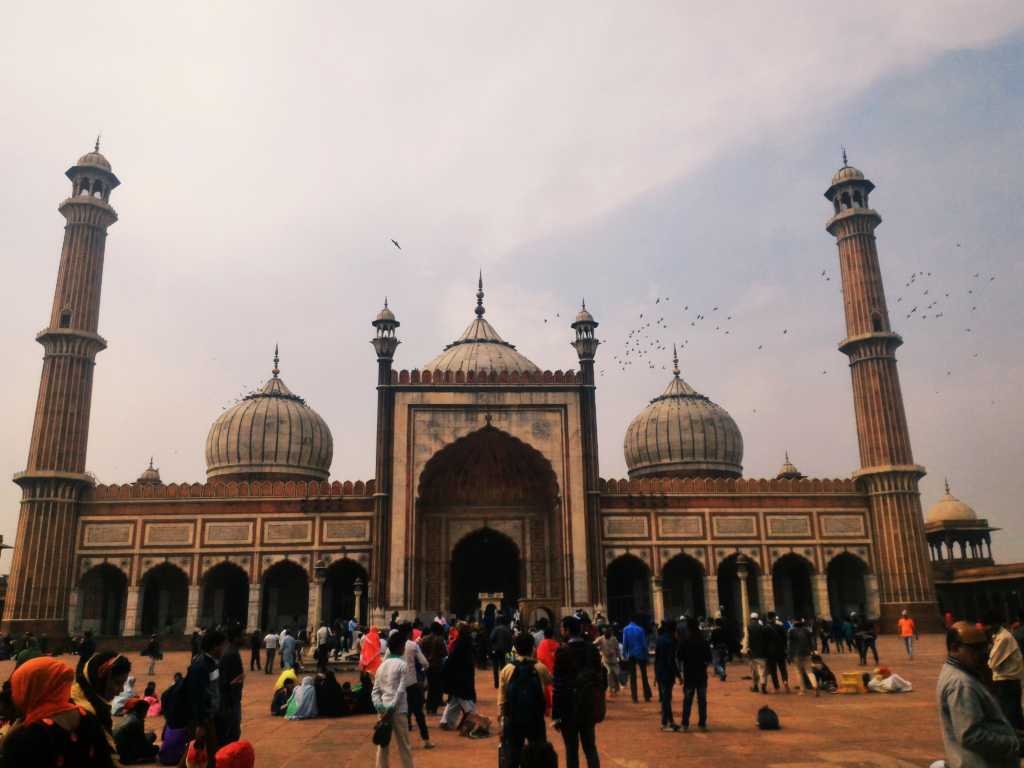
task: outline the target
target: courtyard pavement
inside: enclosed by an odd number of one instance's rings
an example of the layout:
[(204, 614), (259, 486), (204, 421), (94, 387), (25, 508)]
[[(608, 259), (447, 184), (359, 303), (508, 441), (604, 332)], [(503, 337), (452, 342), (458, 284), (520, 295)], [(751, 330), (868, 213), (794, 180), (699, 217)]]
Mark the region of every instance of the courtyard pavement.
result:
[[(808, 768), (824, 766), (926, 766), (943, 755), (934, 693), (938, 671), (945, 657), (943, 636), (922, 636), (914, 660), (908, 661), (897, 637), (879, 637), (880, 660), (914, 684), (915, 690), (907, 694), (823, 695), (817, 699), (810, 695), (753, 694), (744, 663), (730, 665), (727, 683), (712, 679), (709, 688), (709, 732), (661, 733), (656, 689), (652, 703), (632, 704), (626, 691), (609, 701), (607, 720), (598, 727), (597, 741), (604, 768), (652, 768), (684, 763), (689, 768), (709, 766), (753, 768)], [(372, 716), (290, 722), (268, 714), (274, 677), (255, 672), (247, 675), (244, 691), (243, 737), (253, 742), (259, 768), (327, 766), (373, 766), (375, 749), (371, 743)], [(430, 718), (431, 734), (437, 748), (424, 752), (417, 733), (411, 734), (415, 764), (423, 768), (497, 766), (497, 737), (472, 741), (436, 728), (437, 718)], [(156, 679), (159, 692), (167, 687), (174, 671), (185, 671), (188, 654), (174, 652), (159, 663)], [(489, 671), (477, 674), (478, 703), (483, 714), (495, 717), (495, 695)], [(756, 730), (755, 713), (765, 703), (777, 710), (783, 728), (775, 733)], [(843, 671), (858, 669), (856, 653), (825, 657), (837, 676)], [(149, 660), (130, 652), (139, 692), (150, 678), (145, 675)], [(565, 765), (560, 736), (549, 727), (548, 736), (558, 750), (561, 766)], [(0, 680), (9, 677), (13, 664), (0, 661)], [(677, 686), (674, 709), (679, 720), (682, 699)], [(148, 724), (158, 731), (163, 722)], [(248, 666), (248, 650), (242, 657)]]

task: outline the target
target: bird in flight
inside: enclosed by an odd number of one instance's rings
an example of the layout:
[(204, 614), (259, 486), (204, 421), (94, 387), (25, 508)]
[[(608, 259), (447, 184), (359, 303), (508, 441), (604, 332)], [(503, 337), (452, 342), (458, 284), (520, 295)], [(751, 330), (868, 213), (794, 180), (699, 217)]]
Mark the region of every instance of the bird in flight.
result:
[(396, 248), (396, 249), (401, 250), (401, 247), (397, 240), (393, 239), (391, 239), (391, 241)]

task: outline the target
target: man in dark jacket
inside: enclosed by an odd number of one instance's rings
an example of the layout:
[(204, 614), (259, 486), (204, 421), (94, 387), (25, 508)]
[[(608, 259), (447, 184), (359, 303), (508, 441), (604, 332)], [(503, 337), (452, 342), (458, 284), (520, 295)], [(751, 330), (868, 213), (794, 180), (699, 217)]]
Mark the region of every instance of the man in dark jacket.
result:
[(802, 694), (808, 685), (814, 689), (816, 697), (818, 694), (818, 686), (816, 678), (811, 666), (810, 659), (813, 648), (813, 638), (810, 630), (803, 619), (798, 619), (788, 633), (787, 651), (790, 660), (796, 665), (800, 683), (800, 690)]
[(440, 724), (442, 730), (456, 730), (463, 715), (476, 712), (475, 671), (473, 649), (473, 642), (469, 626), (466, 622), (460, 622), (457, 626), (458, 636), (443, 669), (442, 678), (445, 691), (449, 696)]
[(674, 721), (672, 706), (672, 698), (673, 690), (676, 680), (680, 675), (676, 660), (677, 651), (676, 642), (676, 622), (667, 619), (660, 625), (655, 645), (655, 663), (654, 668), (655, 678), (659, 691), (659, 698), (661, 705), (661, 731), (678, 731), (679, 727)]
[(679, 648), (679, 664), (681, 668), (684, 691), (684, 699), (682, 719), (682, 729), (688, 730), (693, 701), (695, 695), (698, 703), (698, 728), (704, 731), (707, 727), (707, 690), (708, 680), (707, 667), (712, 658), (710, 646), (700, 629), (696, 619), (688, 618), (685, 635)]
[(496, 625), (490, 634), (489, 645), (493, 671), (494, 688), (498, 690), (500, 670), (505, 666), (507, 656), (512, 649), (513, 636), (508, 624), (508, 618), (504, 616), (498, 616)]
[(203, 634), (200, 652), (189, 667), (182, 690), (176, 701), (176, 719), (187, 727), (193, 738), (203, 739), (210, 759), (209, 765), (213, 767), (213, 758), (219, 746), (214, 719), (220, 705), (219, 660), (224, 651), (226, 640), (224, 634), (214, 628)]
[(582, 745), (588, 768), (599, 768), (600, 762), (596, 744), (595, 728), (598, 715), (598, 700), (603, 704), (607, 684), (597, 649), (582, 636), (582, 623), (574, 615), (562, 619), (562, 635), (566, 642), (556, 651), (553, 687), (552, 718), (553, 727), (562, 733), (565, 746), (567, 768), (579, 768), (579, 750)]
[(444, 636), (444, 629), (438, 622), (433, 622), (428, 633), (420, 641), (421, 648), (428, 661), (428, 668), (426, 672), (427, 691), (426, 710), (430, 715), (436, 715), (443, 699), (443, 691), (442, 672), (444, 660), (447, 655), (447, 648)]
[(216, 726), (221, 746), (237, 741), (241, 738), (242, 702), (242, 694), (244, 679), (244, 669), (240, 651), (243, 641), (242, 629), (237, 625), (232, 625), (227, 632), (227, 647), (219, 661), (219, 684), (220, 696), (219, 707), (216, 719)]
[(790, 692), (788, 675), (787, 656), (787, 634), (784, 626), (776, 614), (769, 612), (767, 616), (767, 620), (763, 628), (766, 646), (766, 667), (773, 684), (773, 690), (777, 692), (779, 688), (779, 677), (781, 677), (786, 693)]
[(750, 622), (747, 629), (746, 652), (749, 658), (751, 668), (752, 682), (751, 691), (756, 692), (767, 693), (766, 684), (766, 669), (767, 647), (765, 628), (760, 622), (758, 613), (754, 612), (750, 617)]

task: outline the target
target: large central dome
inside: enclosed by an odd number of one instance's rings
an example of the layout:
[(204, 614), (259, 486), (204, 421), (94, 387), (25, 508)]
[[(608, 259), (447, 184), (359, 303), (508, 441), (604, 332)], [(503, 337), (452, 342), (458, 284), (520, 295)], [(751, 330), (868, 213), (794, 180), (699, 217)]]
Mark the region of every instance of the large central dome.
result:
[(740, 477), (742, 470), (743, 443), (741, 434), (735, 422), (727, 411), (690, 387), (680, 376), (678, 357), (674, 357), (673, 377), (663, 394), (653, 400), (632, 422), (627, 430), (624, 442), (624, 453), (630, 477)]
[(432, 371), (468, 371), (520, 372), (540, 372), (539, 367), (516, 350), (515, 346), (504, 340), (484, 317), (482, 276), (478, 284), (476, 317), (459, 338), (445, 347), (443, 352), (424, 365), (421, 370)]
[(207, 475), (209, 479), (236, 480), (277, 479), (328, 479), (333, 452), (332, 436), (324, 420), (298, 396), (292, 393), (279, 377), (277, 349), (271, 379), (260, 389), (246, 396), (241, 402), (226, 410), (211, 427), (206, 444)]

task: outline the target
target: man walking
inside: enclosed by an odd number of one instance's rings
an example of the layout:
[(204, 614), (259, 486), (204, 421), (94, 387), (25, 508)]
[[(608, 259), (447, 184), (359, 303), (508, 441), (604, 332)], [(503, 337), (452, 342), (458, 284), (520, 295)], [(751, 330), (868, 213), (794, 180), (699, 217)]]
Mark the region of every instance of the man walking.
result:
[(747, 632), (747, 646), (744, 650), (748, 655), (751, 669), (752, 683), (751, 690), (756, 693), (759, 689), (762, 694), (767, 694), (767, 681), (766, 677), (767, 659), (767, 646), (766, 629), (760, 622), (758, 613), (753, 612), (750, 616)]
[(648, 679), (647, 670), (649, 655), (647, 636), (640, 623), (643, 619), (639, 615), (633, 618), (623, 631), (623, 639), (622, 644), (623, 658), (626, 662), (629, 673), (631, 695), (633, 703), (638, 703), (637, 684), (637, 674), (638, 666), (642, 677), (644, 701), (649, 702), (653, 696)]
[(443, 699), (442, 669), (447, 652), (443, 628), (438, 622), (432, 622), (428, 632), (420, 642), (421, 648), (428, 662), (426, 673), (427, 696), (426, 703), (426, 712), (432, 715), (436, 715)]
[(680, 675), (676, 659), (677, 652), (676, 645), (676, 622), (668, 620), (663, 622), (659, 628), (655, 646), (655, 661), (654, 668), (656, 684), (659, 690), (659, 698), (661, 706), (661, 731), (674, 732), (680, 730), (674, 721), (672, 706), (672, 694), (676, 680)]
[(1005, 717), (1017, 731), (1024, 730), (1024, 716), (1021, 705), (1021, 679), (1024, 674), (1024, 661), (1019, 646), (1011, 633), (1003, 626), (1004, 618), (998, 610), (988, 612), (985, 623), (989, 628), (992, 645), (988, 659), (988, 665), (992, 673), (992, 689)]
[(496, 625), (490, 634), (490, 653), (492, 665), (494, 688), (498, 690), (500, 670), (506, 665), (506, 658), (512, 649), (513, 639), (512, 633), (506, 616), (499, 616)]
[(533, 657), (534, 639), (532, 635), (524, 632), (516, 636), (513, 643), (515, 653), (513, 661), (501, 669), (497, 702), (501, 729), (502, 749), (507, 759), (501, 764), (507, 768), (520, 768), (524, 743), (539, 744), (546, 742), (544, 717), (546, 706), (545, 688), (553, 681), (547, 668)]
[(324, 674), (326, 673), (328, 664), (330, 648), (330, 633), (326, 623), (322, 622), (315, 634), (315, 655), (317, 671)]
[(253, 630), (249, 638), (250, 654), (250, 672), (262, 670), (261, 661), (261, 651), (263, 647), (263, 640), (259, 628)]
[(562, 733), (565, 748), (567, 768), (579, 768), (579, 752), (581, 745), (589, 768), (600, 768), (600, 763), (596, 743), (596, 723), (602, 720), (606, 685), (598, 653), (595, 647), (582, 637), (582, 624), (574, 615), (562, 619), (562, 635), (567, 642), (556, 652), (552, 716), (553, 727)]
[(723, 621), (720, 617), (714, 619), (714, 624), (711, 634), (710, 641), (714, 671), (719, 677), (722, 682), (726, 682), (727, 672), (726, 665), (729, 653), (729, 646), (728, 638)]
[(909, 659), (913, 659), (913, 645), (918, 636), (915, 622), (909, 615), (907, 610), (903, 610), (898, 621), (898, 629), (899, 635), (905, 646), (906, 652)]
[(786, 693), (790, 693), (786, 651), (787, 641), (785, 627), (775, 613), (769, 612), (763, 627), (763, 633), (765, 640), (766, 666), (767, 672), (773, 682), (773, 690), (777, 692), (779, 688), (779, 679), (780, 675)]
[(444, 689), (449, 696), (446, 706), (442, 715), (440, 726), (442, 730), (456, 730), (462, 716), (476, 712), (475, 668), (474, 664), (473, 643), (469, 625), (465, 622), (459, 622), (456, 628), (457, 636), (442, 670)]
[(814, 689), (815, 697), (819, 695), (817, 679), (810, 662), (813, 645), (811, 631), (806, 625), (803, 619), (799, 619), (789, 631), (787, 641), (787, 651), (790, 659), (795, 663), (800, 681), (800, 693), (802, 694), (808, 685)]
[(613, 696), (617, 695), (620, 689), (619, 675), (621, 651), (621, 646), (610, 625), (604, 624), (603, 629), (603, 634), (593, 642), (601, 655), (602, 662), (607, 674), (610, 691)]
[(978, 677), (985, 664), (985, 651), (988, 641), (985, 632), (966, 622), (957, 622), (947, 631), (947, 647), (949, 655), (940, 672), (937, 687), (937, 696), (947, 765), (965, 768), (1019, 768), (1019, 744), (1014, 729), (1004, 716), (999, 705)]
[(279, 635), (270, 630), (263, 640), (266, 651), (266, 661), (264, 669), (265, 674), (269, 675), (273, 673), (274, 662), (279, 642)]
[(693, 701), (696, 696), (698, 706), (698, 728), (703, 731), (707, 729), (707, 692), (708, 680), (707, 667), (712, 658), (711, 649), (699, 627), (696, 619), (688, 618), (685, 634), (679, 650), (679, 660), (683, 681), (684, 695), (682, 721), (682, 728), (685, 732), (689, 727)]

